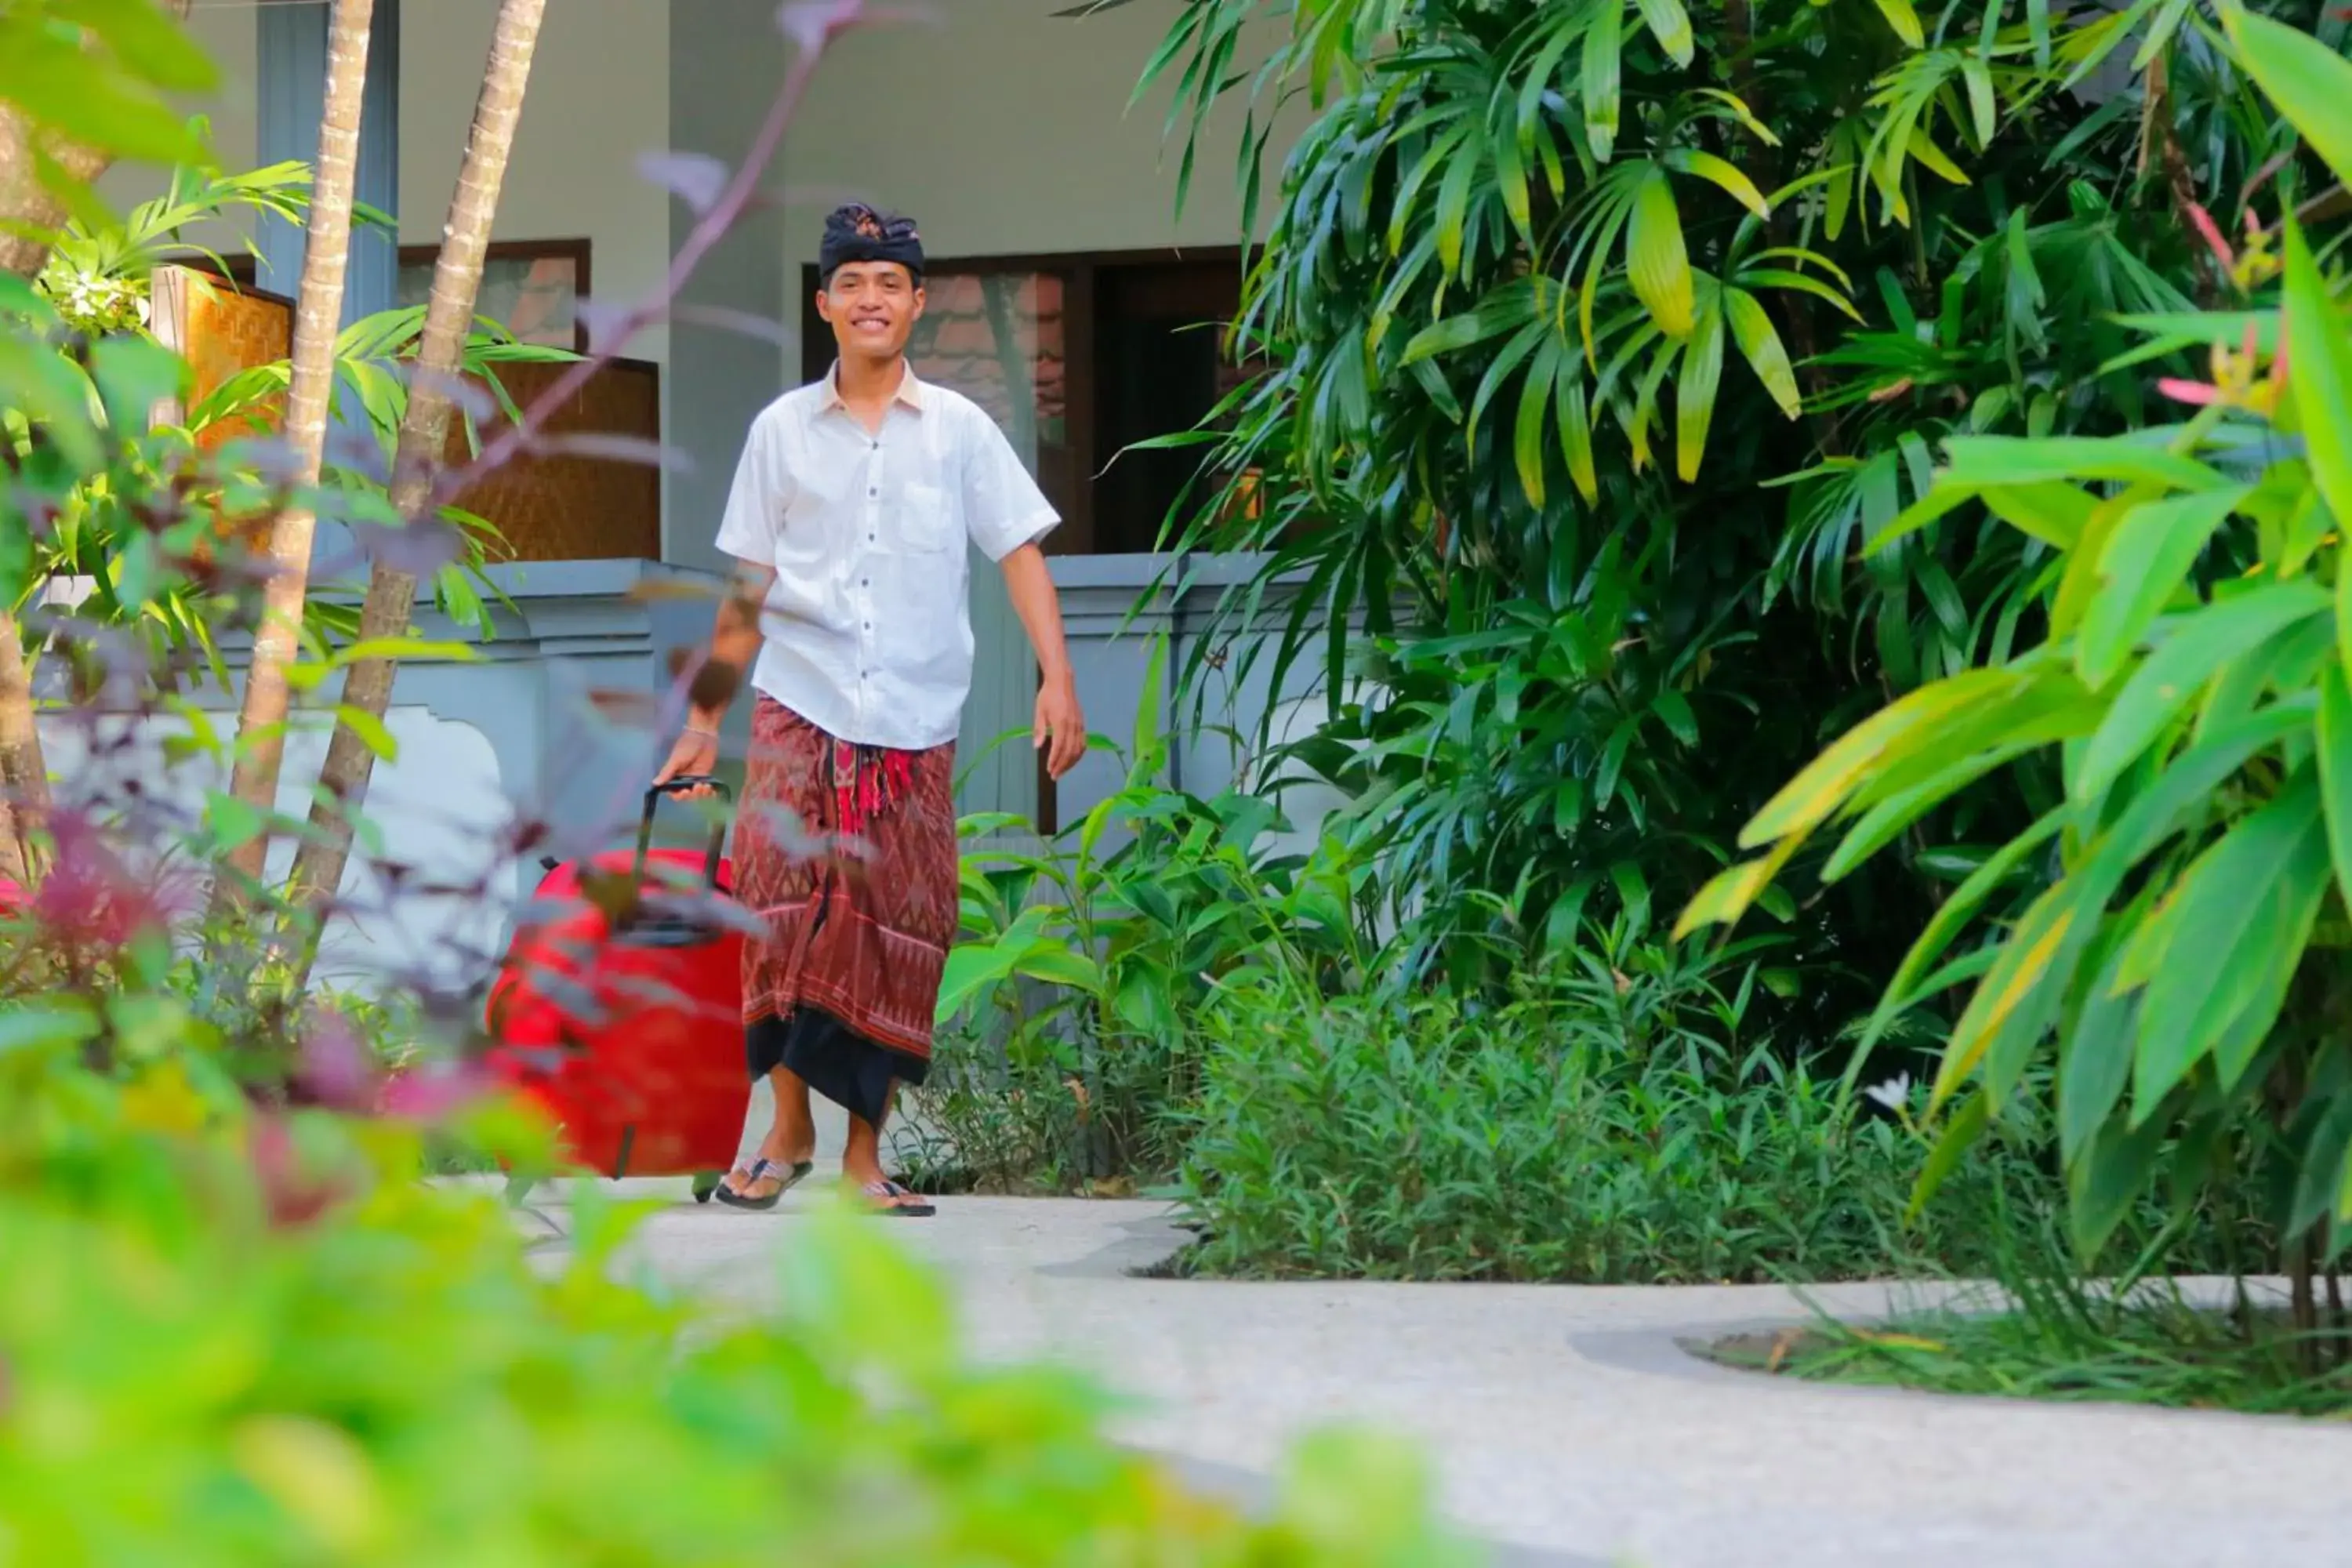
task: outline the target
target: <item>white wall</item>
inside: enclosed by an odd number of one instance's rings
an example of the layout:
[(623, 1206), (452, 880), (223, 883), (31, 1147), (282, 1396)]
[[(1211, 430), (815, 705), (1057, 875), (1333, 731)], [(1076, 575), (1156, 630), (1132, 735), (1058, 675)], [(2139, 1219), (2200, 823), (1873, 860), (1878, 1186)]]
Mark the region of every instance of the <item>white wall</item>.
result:
[[(399, 753), (376, 766), (367, 812), (386, 847), (355, 850), (341, 889), (346, 912), (331, 920), (322, 937), (319, 973), (331, 983), (372, 991), (386, 981), (426, 978), (454, 989), (472, 984), (497, 960), (512, 906), (495, 896), (424, 891), (430, 887), (502, 889), (514, 886), (513, 863), (499, 848), (511, 815), (506, 784), (489, 739), (475, 725), (438, 718), (420, 705), (402, 704), (385, 714)], [(60, 800), (104, 816), (123, 805), (127, 780), (141, 782), (143, 807), (166, 821), (194, 823), (210, 792), (224, 787), (222, 759), (202, 752), (173, 763), (163, 748), (191, 733), (187, 721), (176, 716), (84, 724), (51, 712), (39, 726), (47, 758), (60, 780)], [(288, 736), (278, 809), (294, 818), (304, 814), (328, 744), (328, 724), (316, 714), (298, 718)], [(412, 868), (413, 879), (398, 891), (387, 886), (377, 868), (388, 855)], [(282, 839), (272, 845), (268, 876), (281, 881), (292, 863), (293, 845)]]
[[(637, 174), (638, 158), (668, 146), (668, 0), (556, 0), (548, 7), (493, 236), (498, 239), (589, 238), (593, 293), (606, 300), (633, 300), (656, 288), (669, 263), (667, 196)], [(406, 0), (402, 16), (400, 217), (403, 243), (435, 243), (443, 226), (473, 113), (497, 8), (496, 0)], [(629, 346), (632, 356), (667, 362), (667, 335), (658, 327)]]
[[(494, 232), (499, 239), (589, 238), (593, 291), (602, 298), (633, 300), (656, 287), (669, 263), (667, 197), (635, 172), (639, 155), (668, 146), (668, 0), (559, 0), (549, 7)], [(400, 217), (403, 243), (433, 243), (443, 226), (475, 105), (497, 8), (495, 0), (408, 0), (402, 8)], [(257, 25), (251, 5), (222, 4), (195, 7), (189, 26), (220, 68), (223, 87), (215, 100), (186, 106), (211, 117), (216, 157), (229, 172), (254, 166), (257, 144)], [(161, 193), (163, 174), (152, 165), (110, 170), (99, 189), (120, 210)], [(656, 327), (630, 345), (631, 355), (667, 363), (667, 332)]]
[[(787, 179), (808, 196), (786, 218), (792, 264), (814, 262), (824, 214), (839, 191), (907, 211), (919, 220), (928, 253), (941, 258), (1236, 243), (1241, 238), (1234, 160), (1244, 108), (1237, 95), (1211, 121), (1181, 220), (1174, 210), (1181, 142), (1161, 142), (1169, 90), (1161, 87), (1129, 114), (1125, 107), (1177, 6), (1139, 3), (1077, 20), (1055, 17), (1071, 0), (945, 0), (942, 25), (879, 27), (845, 36), (828, 55), (786, 144)], [(1277, 162), (1289, 144), (1280, 132), (1269, 152)]]
[[(207, 100), (187, 100), (180, 107), (189, 115), (203, 114), (210, 121), (213, 145), (223, 169), (233, 172), (252, 168), (257, 140), (257, 110), (254, 91), (257, 70), (257, 29), (252, 10), (242, 6), (199, 6), (190, 13), (189, 30), (216, 65), (220, 79), (218, 91)], [(122, 211), (162, 194), (169, 172), (150, 164), (121, 164), (109, 171), (98, 183), (99, 195), (115, 210)], [(190, 237), (218, 248), (224, 237), (216, 234)], [(238, 226), (249, 233), (249, 217)]]

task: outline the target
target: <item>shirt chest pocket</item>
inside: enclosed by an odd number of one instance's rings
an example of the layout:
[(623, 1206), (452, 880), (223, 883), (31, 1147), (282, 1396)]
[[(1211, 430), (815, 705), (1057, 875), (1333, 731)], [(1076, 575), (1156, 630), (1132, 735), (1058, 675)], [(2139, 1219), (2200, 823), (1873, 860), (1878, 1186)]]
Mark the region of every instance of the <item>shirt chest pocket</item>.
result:
[(898, 553), (932, 555), (951, 552), (961, 533), (952, 494), (940, 486), (910, 482), (901, 489), (897, 504), (886, 510), (883, 531), (885, 546)]

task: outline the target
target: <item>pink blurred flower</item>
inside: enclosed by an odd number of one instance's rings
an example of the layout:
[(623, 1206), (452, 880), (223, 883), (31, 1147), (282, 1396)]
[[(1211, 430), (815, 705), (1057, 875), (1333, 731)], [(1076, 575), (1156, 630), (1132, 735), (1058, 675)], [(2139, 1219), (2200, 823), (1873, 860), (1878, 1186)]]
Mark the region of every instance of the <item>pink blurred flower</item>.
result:
[(134, 874), (87, 815), (59, 810), (47, 819), (52, 846), (51, 860), (29, 896), (17, 883), (0, 881), (0, 913), (28, 917), (43, 937), (63, 947), (77, 950), (117, 950), (147, 931), (168, 928), (173, 910), (163, 884)]
[(2188, 211), (2191, 223), (2220, 261), (2225, 273), (2233, 269), (2236, 264), (2236, 256), (2208, 211), (2200, 204), (2189, 203)]
[(488, 1075), (475, 1066), (461, 1064), (437, 1064), (398, 1071), (384, 1083), (378, 1103), (383, 1115), (430, 1126), (443, 1122), (484, 1097), (494, 1087)]
[(311, 1012), (301, 1036), (297, 1086), (305, 1100), (333, 1110), (357, 1112), (370, 1110), (377, 1100), (381, 1073), (373, 1058), (347, 1017), (331, 1009), (318, 1007)]
[(248, 1154), (269, 1223), (279, 1228), (310, 1224), (352, 1191), (348, 1177), (320, 1173), (298, 1147), (283, 1118), (274, 1114), (257, 1114), (248, 1137)]

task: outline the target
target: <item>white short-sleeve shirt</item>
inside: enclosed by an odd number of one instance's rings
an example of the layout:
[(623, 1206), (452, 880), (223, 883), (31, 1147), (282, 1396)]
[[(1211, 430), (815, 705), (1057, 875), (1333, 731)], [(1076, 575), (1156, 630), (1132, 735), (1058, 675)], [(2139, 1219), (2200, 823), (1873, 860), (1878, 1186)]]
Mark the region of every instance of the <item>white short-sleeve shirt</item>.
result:
[(993, 421), (967, 397), (917, 379), (909, 369), (878, 433), (869, 432), (840, 400), (833, 375), (784, 395), (753, 420), (716, 542), (722, 552), (776, 572), (761, 612), (763, 642), (751, 677), (755, 687), (838, 740), (906, 750), (924, 750), (955, 739), (971, 683), (974, 645), (970, 619), (968, 542), (992, 562), (1044, 537), (1060, 520)]

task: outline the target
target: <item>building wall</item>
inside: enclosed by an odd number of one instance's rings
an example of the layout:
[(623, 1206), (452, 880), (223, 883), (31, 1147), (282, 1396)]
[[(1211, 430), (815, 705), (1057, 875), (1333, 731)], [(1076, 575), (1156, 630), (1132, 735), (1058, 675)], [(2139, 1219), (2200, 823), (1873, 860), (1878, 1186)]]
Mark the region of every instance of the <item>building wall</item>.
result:
[[(654, 289), (665, 274), (670, 258), (667, 196), (637, 172), (639, 157), (669, 146), (669, 5), (667, 0), (558, 0), (548, 7), (494, 232), (497, 239), (588, 238), (592, 243), (592, 293), (609, 300), (633, 300)], [(409, 0), (402, 17), (400, 221), (403, 243), (435, 243), (439, 237), (464, 150), (497, 10), (496, 0)], [(667, 333), (656, 327), (625, 351), (635, 357), (667, 362)]]
[[(714, 545), (717, 528), (743, 438), (754, 416), (788, 384), (790, 357), (778, 342), (690, 320), (672, 327), (679, 374), (669, 377), (665, 435), (686, 463), (664, 471), (664, 560), (720, 571), (726, 567)], [(772, 0), (676, 0), (669, 16), (667, 148), (740, 165), (790, 64)], [(772, 202), (756, 206), (709, 251), (688, 283), (683, 303), (710, 311), (785, 320), (787, 291), (781, 210)], [(683, 248), (699, 216), (680, 200), (665, 204), (663, 237), (669, 255)], [(782, 170), (770, 166), (770, 189), (781, 186)]]
[(1068, 0), (950, 0), (937, 25), (877, 27), (843, 37), (825, 61), (786, 146), (787, 176), (808, 197), (787, 214), (786, 235), (793, 270), (814, 259), (824, 212), (835, 191), (866, 197), (915, 215), (931, 255), (955, 257), (1229, 244), (1241, 238), (1233, 161), (1242, 116), (1238, 103), (1213, 121), (1181, 219), (1173, 199), (1181, 145), (1162, 145), (1166, 89), (1128, 112), (1125, 106), (1176, 7), (1133, 4), (1081, 19), (1055, 18)]
[[(639, 155), (669, 146), (668, 0), (562, 0), (549, 8), (493, 235), (499, 239), (588, 238), (592, 244), (592, 290), (603, 298), (636, 299), (663, 278), (670, 258), (667, 197), (636, 172)], [(442, 228), (468, 131), (496, 13), (496, 0), (409, 0), (401, 17), (400, 227), (403, 243), (433, 243)], [(211, 117), (215, 154), (231, 172), (251, 167), (257, 158), (257, 23), (252, 5), (195, 7), (188, 26), (221, 68), (222, 89), (213, 100), (187, 106)], [(160, 194), (163, 174), (151, 165), (131, 165), (109, 172), (100, 190), (120, 208)], [(667, 362), (667, 333), (658, 326), (630, 346), (633, 356)]]
[[(225, 167), (232, 171), (251, 167), (257, 141), (257, 110), (254, 88), (257, 72), (257, 37), (254, 14), (250, 8), (199, 6), (192, 11), (187, 27), (215, 64), (221, 79), (218, 92), (205, 100), (188, 100), (183, 106), (186, 114), (202, 114), (209, 120), (213, 142)], [(99, 195), (119, 212), (161, 195), (168, 173), (150, 164), (121, 164), (109, 171), (98, 183)], [(236, 245), (233, 231), (198, 237), (201, 243)]]

